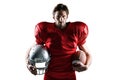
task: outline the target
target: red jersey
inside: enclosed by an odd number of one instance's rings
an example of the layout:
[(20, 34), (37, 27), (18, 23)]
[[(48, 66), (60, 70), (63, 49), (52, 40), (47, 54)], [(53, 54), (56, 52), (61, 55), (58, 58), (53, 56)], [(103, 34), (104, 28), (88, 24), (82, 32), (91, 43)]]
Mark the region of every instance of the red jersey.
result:
[[(60, 29), (56, 27), (55, 23), (41, 22), (42, 23), (38, 23), (35, 29), (35, 33), (36, 43), (39, 44), (45, 44), (45, 45), (49, 52), (51, 56), (51, 60), (49, 64), (48, 68), (45, 74), (46, 78), (49, 76), (49, 77), (53, 78), (53, 80), (57, 79), (58, 80), (61, 78), (68, 80), (75, 80), (75, 72), (72, 67), (72, 55), (76, 52), (77, 46), (78, 45), (83, 45), (85, 43), (87, 35), (88, 35), (88, 28), (86, 24), (82, 22), (68, 22), (66, 27), (64, 29)], [(73, 77), (74, 79), (70, 78)]]

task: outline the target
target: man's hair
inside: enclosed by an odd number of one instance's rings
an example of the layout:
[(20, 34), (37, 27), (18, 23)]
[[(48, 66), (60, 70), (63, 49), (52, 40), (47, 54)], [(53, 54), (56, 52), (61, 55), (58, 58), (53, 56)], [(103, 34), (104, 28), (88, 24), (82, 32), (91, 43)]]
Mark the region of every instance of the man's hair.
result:
[(66, 5), (59, 3), (61, 4), (57, 4), (54, 9), (53, 11), (53, 15), (56, 11), (62, 11), (60, 10), (66, 11), (67, 14), (69, 14), (69, 11)]

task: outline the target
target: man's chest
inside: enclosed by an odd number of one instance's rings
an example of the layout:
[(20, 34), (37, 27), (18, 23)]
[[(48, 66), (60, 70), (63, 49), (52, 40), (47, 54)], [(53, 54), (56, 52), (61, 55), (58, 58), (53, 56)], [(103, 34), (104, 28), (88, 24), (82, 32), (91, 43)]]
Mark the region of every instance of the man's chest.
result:
[(75, 34), (73, 30), (72, 29), (68, 29), (62, 30), (56, 29), (52, 28), (54, 29), (48, 29), (46, 32), (47, 37), (46, 38), (46, 43), (50, 44), (51, 46), (58, 47), (58, 46), (61, 47), (65, 47), (68, 48), (66, 47), (72, 48), (76, 47), (77, 43), (77, 39)]

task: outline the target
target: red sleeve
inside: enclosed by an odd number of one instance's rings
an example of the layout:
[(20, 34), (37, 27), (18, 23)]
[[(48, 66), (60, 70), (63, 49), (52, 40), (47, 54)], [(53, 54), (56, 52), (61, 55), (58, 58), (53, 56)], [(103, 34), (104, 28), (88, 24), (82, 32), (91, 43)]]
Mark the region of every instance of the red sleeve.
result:
[(44, 27), (45, 23), (43, 22), (39, 23), (38, 23), (35, 28), (35, 35), (36, 43), (39, 44), (44, 44), (45, 40), (45, 32)]
[(78, 22), (77, 25), (78, 33), (77, 31), (78, 37), (78, 45), (83, 45), (86, 41), (86, 39), (88, 35), (88, 27), (85, 23), (81, 22)]

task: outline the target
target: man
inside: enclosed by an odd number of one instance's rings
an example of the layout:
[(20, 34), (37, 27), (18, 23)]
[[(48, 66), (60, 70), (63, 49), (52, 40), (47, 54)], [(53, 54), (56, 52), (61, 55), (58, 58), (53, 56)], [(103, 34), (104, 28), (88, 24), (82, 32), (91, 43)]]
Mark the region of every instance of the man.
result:
[[(91, 62), (91, 58), (90, 54), (87, 49), (85, 45), (86, 40), (88, 33), (88, 28), (86, 24), (82, 22), (66, 22), (66, 21), (68, 17), (69, 11), (66, 5), (62, 4), (59, 4), (54, 8), (53, 13), (53, 19), (56, 21), (53, 23), (45, 22), (41, 22), (37, 24), (35, 28), (35, 32), (36, 44), (44, 45), (47, 49), (51, 56), (51, 59), (48, 67), (46, 73), (45, 71), (44, 80), (76, 80), (76, 78), (75, 71), (79, 71), (79, 72), (87, 70)], [(84, 65), (78, 62), (77, 64), (78, 64), (82, 67), (74, 66), (72, 64), (72, 57), (76, 52), (77, 47), (79, 47), (79, 51), (80, 50), (86, 53), (87, 59), (86, 64)], [(29, 70), (30, 70), (32, 74), (36, 75), (36, 68), (33, 66), (28, 63), (30, 62), (27, 62), (27, 66)]]

